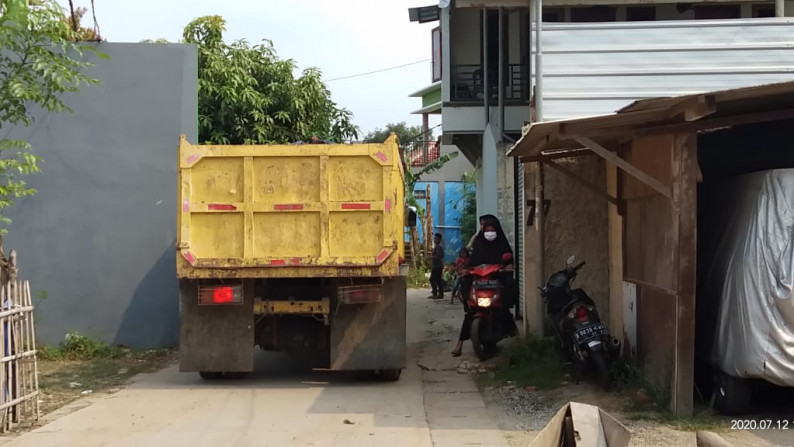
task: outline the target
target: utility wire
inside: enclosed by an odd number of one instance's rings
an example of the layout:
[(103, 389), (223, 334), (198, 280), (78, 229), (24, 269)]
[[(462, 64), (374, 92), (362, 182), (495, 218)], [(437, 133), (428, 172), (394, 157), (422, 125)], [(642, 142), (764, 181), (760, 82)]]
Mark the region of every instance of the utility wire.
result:
[(430, 59), (426, 59), (422, 60), (400, 65), (386, 68), (369, 72), (362, 73), (351, 75), (341, 77), (327, 80), (324, 82), (330, 82), (347, 79), (370, 75), (383, 72), (401, 68), (418, 64), (430, 61)]

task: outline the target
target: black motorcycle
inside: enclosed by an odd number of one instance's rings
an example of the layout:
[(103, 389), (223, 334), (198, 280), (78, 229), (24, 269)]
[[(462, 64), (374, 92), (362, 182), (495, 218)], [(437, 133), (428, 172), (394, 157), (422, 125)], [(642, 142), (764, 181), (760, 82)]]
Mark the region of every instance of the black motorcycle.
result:
[(546, 308), (546, 316), (560, 344), (576, 366), (576, 378), (577, 384), (583, 370), (592, 371), (602, 387), (608, 390), (612, 387), (613, 381), (608, 364), (617, 358), (620, 352), (620, 341), (610, 335), (606, 326), (602, 323), (594, 301), (581, 289), (572, 289), (571, 285), (575, 279), (579, 270), (585, 265), (584, 261), (574, 266), (575, 256), (568, 259), (565, 269), (551, 275), (541, 292)]

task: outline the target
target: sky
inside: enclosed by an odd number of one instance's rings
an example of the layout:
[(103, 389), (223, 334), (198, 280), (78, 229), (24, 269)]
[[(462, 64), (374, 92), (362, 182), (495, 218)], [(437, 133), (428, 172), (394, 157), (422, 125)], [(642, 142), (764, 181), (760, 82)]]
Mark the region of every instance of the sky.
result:
[[(408, 8), (436, 4), (436, 0), (139, 0), (133, 2), (122, 2), (118, 0), (94, 0), (98, 24), (103, 38), (110, 42), (139, 42), (145, 39), (164, 38), (173, 42), (180, 41), (184, 26), (195, 18), (206, 15), (220, 15), (227, 20), (226, 42), (246, 38), (251, 44), (266, 39), (272, 40), (280, 59), (295, 59), (300, 69), (314, 65), (321, 70), (325, 81), (425, 60), (421, 63), (375, 74), (327, 82), (335, 103), (354, 112), (354, 121), (365, 134), (388, 123), (405, 121), (410, 125), (421, 125), (421, 115), (410, 115), (411, 111), (421, 108), (421, 99), (407, 96), (431, 83), (431, 31), (439, 22), (420, 24), (409, 21)], [(90, 0), (73, 0), (75, 7), (88, 7), (89, 12), (83, 20), (83, 26), (91, 26)], [(431, 116), (430, 126), (440, 124), (440, 116)], [(67, 9), (69, 0), (58, 0)]]

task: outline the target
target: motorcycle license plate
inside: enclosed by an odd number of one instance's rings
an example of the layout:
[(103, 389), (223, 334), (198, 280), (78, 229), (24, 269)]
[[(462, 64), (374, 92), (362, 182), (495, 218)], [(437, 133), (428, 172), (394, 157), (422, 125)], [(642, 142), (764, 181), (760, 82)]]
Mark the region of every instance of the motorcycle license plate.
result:
[(474, 281), (473, 283), (473, 287), (477, 289), (493, 289), (498, 288), (499, 284), (498, 280), (487, 280), (485, 281)]
[(607, 329), (605, 325), (601, 323), (596, 324), (582, 328), (574, 332), (574, 338), (577, 343), (581, 343), (584, 341), (597, 337), (602, 336), (607, 334)]

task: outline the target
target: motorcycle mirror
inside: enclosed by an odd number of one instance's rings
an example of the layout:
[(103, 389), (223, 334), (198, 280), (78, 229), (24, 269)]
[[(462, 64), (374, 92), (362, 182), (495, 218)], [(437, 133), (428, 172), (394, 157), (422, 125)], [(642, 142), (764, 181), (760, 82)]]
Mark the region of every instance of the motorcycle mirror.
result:
[(571, 256), (567, 259), (566, 264), (568, 266), (572, 266), (574, 263), (576, 259), (576, 257), (575, 256)]

